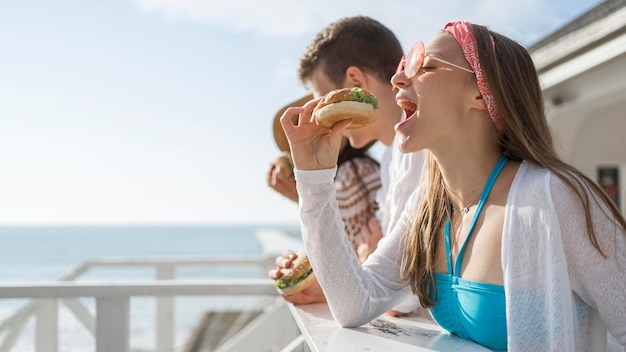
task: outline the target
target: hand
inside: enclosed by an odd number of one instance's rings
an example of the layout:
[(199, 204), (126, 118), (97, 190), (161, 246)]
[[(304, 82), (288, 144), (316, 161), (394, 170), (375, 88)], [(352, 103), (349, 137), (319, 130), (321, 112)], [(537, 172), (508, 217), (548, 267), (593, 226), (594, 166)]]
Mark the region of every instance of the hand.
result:
[(407, 315), (407, 314), (396, 310), (390, 309), (392, 310), (388, 310), (385, 314), (389, 316), (396, 317), (402, 317)]
[(297, 202), (299, 199), (296, 187), (296, 182), (293, 178), (288, 176), (289, 170), (284, 170), (282, 165), (276, 163), (272, 163), (269, 171), (267, 175), (267, 179), (268, 185), (276, 191), (292, 201)]
[[(285, 300), (296, 305), (316, 303), (326, 303), (326, 298), (319, 283), (316, 281), (305, 289), (299, 292), (289, 295), (283, 295)], [(274, 280), (279, 279), (282, 275), (281, 268), (289, 268), (291, 265), (293, 260), (297, 257), (296, 253), (290, 250), (286, 250), (282, 255), (276, 258), (276, 263), (277, 269), (270, 271), (269, 276)]]
[(377, 247), (378, 243), (382, 237), (382, 231), (377, 219), (375, 218), (370, 218), (366, 226), (361, 227), (361, 234), (364, 242), (358, 245), (357, 250), (357, 255), (360, 262), (363, 263), (371, 253), (373, 253)]
[[(309, 101), (303, 107), (290, 107), (283, 114), (280, 120), (281, 124), (289, 142), (295, 167), (300, 170), (312, 170), (329, 169), (336, 166), (339, 152), (341, 144), (343, 131), (350, 125), (351, 120), (347, 119), (335, 124), (332, 129), (328, 129), (317, 126), (312, 115), (313, 110), (321, 98)], [(297, 126), (292, 119), (296, 114), (298, 117)]]

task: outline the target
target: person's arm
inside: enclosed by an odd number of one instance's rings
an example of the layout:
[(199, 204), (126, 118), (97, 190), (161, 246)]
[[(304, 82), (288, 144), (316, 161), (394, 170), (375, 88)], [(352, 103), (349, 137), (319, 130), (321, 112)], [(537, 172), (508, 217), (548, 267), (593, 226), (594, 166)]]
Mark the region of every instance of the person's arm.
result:
[(333, 180), (336, 168), (326, 170), (306, 171), (296, 170), (296, 177), (300, 201), (300, 208), (302, 233), (309, 258), (317, 278), (324, 292), (334, 318), (341, 326), (348, 327), (360, 326), (379, 316), (399, 302), (406, 290), (411, 290), (399, 276), (402, 253), (401, 238), (404, 228), (403, 222), (390, 234), (380, 241), (377, 249), (361, 266), (344, 232), (344, 228), (339, 215)]
[[(396, 235), (392, 234), (382, 240), (378, 248), (361, 267), (344, 231), (344, 227), (339, 215), (334, 186), (334, 179), (340, 146), (344, 131), (351, 123), (349, 119), (339, 122), (330, 130), (317, 126), (311, 113), (320, 99), (310, 101), (302, 107), (294, 107), (286, 109), (280, 120), (290, 145), (295, 168), (296, 182), (300, 200), (301, 228), (307, 252), (314, 271), (326, 296), (333, 315), (338, 323), (343, 326), (355, 326), (364, 324), (382, 313), (394, 304), (401, 291), (409, 289), (399, 277), (402, 252), (400, 241), (402, 227)], [(292, 118), (297, 115), (297, 122)]]

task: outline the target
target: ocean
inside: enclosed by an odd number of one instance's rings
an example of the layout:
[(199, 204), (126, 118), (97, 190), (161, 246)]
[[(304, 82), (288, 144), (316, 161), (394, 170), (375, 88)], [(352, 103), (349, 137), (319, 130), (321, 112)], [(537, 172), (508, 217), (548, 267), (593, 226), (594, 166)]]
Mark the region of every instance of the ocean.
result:
[[(299, 227), (280, 225), (245, 226), (207, 225), (203, 226), (138, 226), (0, 227), (0, 282), (5, 283), (48, 281), (56, 280), (69, 272), (84, 260), (110, 258), (147, 258), (168, 256), (257, 255), (261, 253), (262, 247), (255, 235), (258, 230), (269, 229), (278, 229), (297, 237)], [(181, 349), (204, 312), (256, 304), (251, 298), (215, 297), (190, 297), (176, 298), (176, 351)], [(154, 298), (148, 297), (131, 298), (131, 351), (154, 351)], [(68, 352), (95, 351), (93, 337), (64, 305), (59, 305), (59, 351)], [(177, 278), (190, 280), (197, 279), (266, 277), (267, 273), (244, 267), (198, 267), (185, 268), (177, 270)], [(142, 267), (129, 268), (100, 268), (91, 270), (79, 279), (84, 281), (113, 280), (125, 281), (154, 280), (154, 270)], [(34, 322), (30, 321), (12, 351), (33, 351)], [(0, 324), (28, 302), (22, 299), (0, 300)], [(92, 313), (96, 310), (94, 300), (86, 298), (80, 300)], [(5, 338), (0, 331), (0, 347)]]

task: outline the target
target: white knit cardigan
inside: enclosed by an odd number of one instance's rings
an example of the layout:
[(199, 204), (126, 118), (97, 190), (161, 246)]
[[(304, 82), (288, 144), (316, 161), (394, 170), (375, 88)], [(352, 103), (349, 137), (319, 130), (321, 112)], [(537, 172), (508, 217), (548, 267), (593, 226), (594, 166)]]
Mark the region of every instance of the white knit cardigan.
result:
[[(615, 226), (592, 201), (592, 213), (598, 242), (607, 258), (602, 257), (592, 245), (587, 236), (583, 210), (574, 193), (549, 171), (524, 161), (518, 170), (510, 190), (505, 213), (502, 247), (502, 263), (506, 296), (508, 347), (509, 351), (605, 351), (609, 349), (608, 340), (617, 351), (625, 350), (626, 342), (626, 234)], [(418, 191), (392, 232), (382, 239), (378, 248), (361, 267), (343, 232), (343, 225), (339, 219), (333, 184), (335, 169), (310, 171), (295, 170), (300, 200), (302, 232), (309, 257), (317, 277), (327, 297), (328, 303), (335, 320), (343, 327), (360, 326), (374, 319), (411, 293), (406, 281), (401, 279), (399, 270), (402, 256), (402, 235), (409, 225)]]

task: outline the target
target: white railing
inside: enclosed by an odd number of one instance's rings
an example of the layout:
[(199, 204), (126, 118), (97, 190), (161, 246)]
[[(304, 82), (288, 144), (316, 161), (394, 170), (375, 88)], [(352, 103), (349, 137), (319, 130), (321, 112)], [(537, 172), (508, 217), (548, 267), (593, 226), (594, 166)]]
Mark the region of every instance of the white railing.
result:
[[(278, 296), (272, 282), (269, 278), (225, 280), (203, 280), (185, 281), (175, 280), (176, 269), (181, 266), (216, 266), (253, 265), (262, 270), (262, 277), (266, 277), (267, 269), (273, 265), (273, 258), (262, 257), (252, 258), (228, 257), (194, 258), (177, 258), (107, 259), (86, 261), (56, 282), (7, 284), (0, 284), (0, 299), (25, 298), (34, 299), (0, 324), (0, 335), (5, 335), (0, 352), (9, 352), (20, 336), (31, 317), (35, 316), (35, 348), (37, 352), (58, 352), (58, 319), (59, 303), (65, 305), (71, 312), (95, 338), (95, 351), (100, 352), (125, 352), (130, 350), (129, 341), (129, 298), (145, 296), (156, 297), (155, 331), (156, 351), (174, 351), (175, 333), (173, 318), (175, 308), (174, 296)], [(77, 279), (94, 267), (131, 267), (134, 266), (152, 267), (156, 269), (156, 280), (136, 282), (76, 282)], [(86, 297), (95, 298), (95, 317), (78, 299)], [(275, 326), (271, 328), (280, 331), (280, 327)], [(289, 339), (291, 334), (285, 334), (285, 339)], [(279, 342), (287, 344), (290, 340)]]

